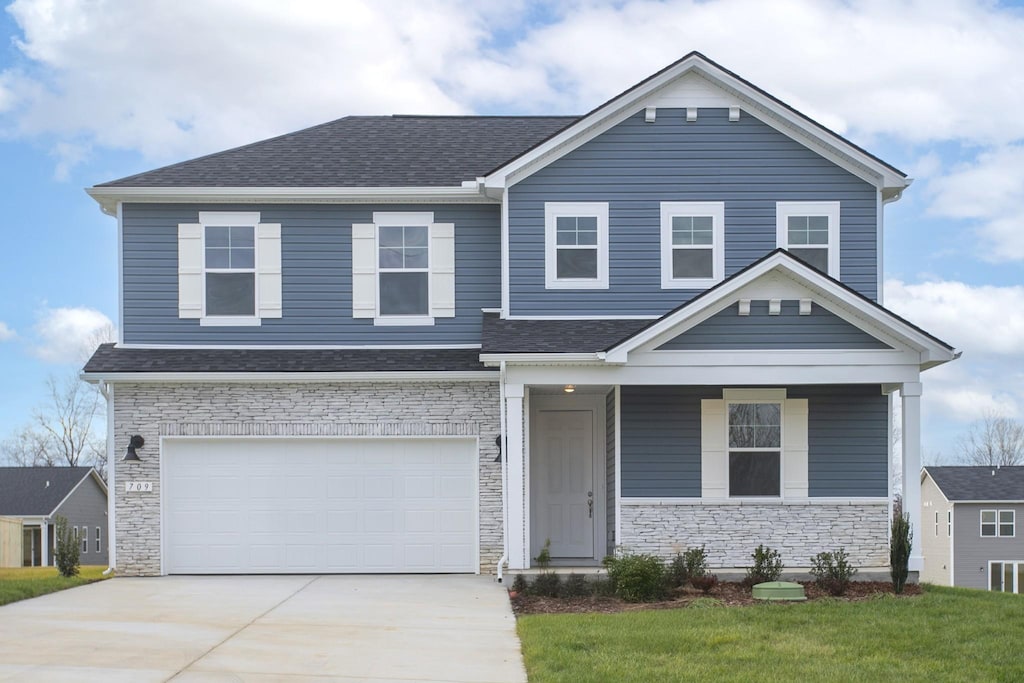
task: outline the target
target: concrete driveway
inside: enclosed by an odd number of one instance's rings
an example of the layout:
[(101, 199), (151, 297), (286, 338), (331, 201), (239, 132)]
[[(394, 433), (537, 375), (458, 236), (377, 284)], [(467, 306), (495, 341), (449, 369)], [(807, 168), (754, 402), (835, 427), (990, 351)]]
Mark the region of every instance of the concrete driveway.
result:
[(526, 678), (514, 622), (505, 592), (487, 576), (245, 576), (213, 577), (119, 578), (0, 607), (0, 681), (174, 681), (184, 683), (212, 682), (389, 681), (525, 682)]

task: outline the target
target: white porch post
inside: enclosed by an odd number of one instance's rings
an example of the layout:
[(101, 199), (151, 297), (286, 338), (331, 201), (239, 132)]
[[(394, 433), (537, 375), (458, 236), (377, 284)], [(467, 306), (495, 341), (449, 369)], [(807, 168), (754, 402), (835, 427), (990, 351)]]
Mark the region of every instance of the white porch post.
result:
[(920, 399), (922, 392), (922, 384), (918, 382), (903, 383), (901, 390), (902, 414), (902, 451), (903, 511), (909, 515), (913, 536), (913, 542), (908, 567), (912, 571), (921, 571), (923, 567), (921, 518), (921, 500), (920, 477), (921, 464), (920, 443), (921, 417)]
[(525, 527), (526, 520), (525, 511), (524, 442), (524, 384), (510, 384), (505, 386), (506, 434), (507, 498), (508, 526), (505, 530), (508, 539), (509, 569), (527, 569), (527, 551)]
[(41, 522), (41, 566), (50, 566), (49, 547), (48, 519), (44, 517)]

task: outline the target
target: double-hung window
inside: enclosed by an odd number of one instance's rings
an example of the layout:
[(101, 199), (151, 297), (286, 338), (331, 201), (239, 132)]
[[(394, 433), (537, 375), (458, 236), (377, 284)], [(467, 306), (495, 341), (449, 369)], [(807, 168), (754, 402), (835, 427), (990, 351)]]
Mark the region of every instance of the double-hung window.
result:
[(205, 310), (206, 316), (234, 316), (255, 317), (256, 307), (256, 255), (255, 224), (247, 225), (204, 225), (204, 238)]
[(100, 553), (101, 551), (101, 527), (97, 526), (95, 529), (95, 552)]
[(777, 402), (752, 402), (745, 401), (727, 403), (728, 437), (727, 435), (729, 497), (755, 496), (776, 497), (781, 496), (782, 404)]
[(586, 202), (570, 203), (550, 202), (545, 204), (545, 281), (547, 289), (605, 289), (609, 287), (608, 264), (608, 203)]
[(381, 316), (429, 316), (429, 224), (419, 225), (378, 225), (378, 242), (379, 310)]
[(840, 202), (777, 202), (777, 244), (809, 265), (837, 279), (839, 278), (840, 252), (839, 228)]
[(981, 537), (1015, 537), (1015, 510), (1010, 510), (981, 510)]
[(724, 273), (724, 202), (661, 202), (661, 279), (663, 288), (702, 288), (709, 287), (722, 280)]
[(88, 526), (82, 526), (81, 539), (82, 546), (81, 551), (83, 553), (88, 553), (89, 548), (88, 537)]

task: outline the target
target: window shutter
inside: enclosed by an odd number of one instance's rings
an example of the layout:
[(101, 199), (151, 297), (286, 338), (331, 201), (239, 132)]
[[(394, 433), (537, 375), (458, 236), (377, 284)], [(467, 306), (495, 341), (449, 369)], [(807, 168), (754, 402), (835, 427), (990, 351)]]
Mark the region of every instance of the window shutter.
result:
[(258, 245), (257, 252), (259, 261), (257, 266), (259, 318), (282, 318), (282, 276), (281, 253), (281, 225), (276, 223), (259, 223), (256, 228)]
[(806, 498), (808, 494), (808, 399), (787, 399), (785, 403), (783, 431), (783, 498)]
[(728, 496), (727, 481), (726, 432), (726, 401), (719, 399), (703, 399), (701, 405), (701, 498), (724, 498)]
[(352, 224), (352, 318), (374, 318), (376, 314), (377, 290), (376, 228), (374, 224)]
[(179, 297), (178, 302), (179, 318), (201, 318), (203, 306), (203, 245), (201, 224), (178, 224), (178, 279)]
[(451, 223), (434, 223), (430, 229), (430, 316), (435, 317), (455, 317), (455, 226)]

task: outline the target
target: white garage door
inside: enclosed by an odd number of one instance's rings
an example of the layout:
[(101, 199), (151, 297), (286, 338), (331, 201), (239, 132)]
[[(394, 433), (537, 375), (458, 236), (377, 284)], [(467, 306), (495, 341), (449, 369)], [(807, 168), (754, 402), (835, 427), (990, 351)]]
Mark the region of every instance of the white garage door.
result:
[(477, 504), (476, 445), (474, 440), (381, 438), (377, 439), (167, 439), (162, 446), (164, 533), (164, 568), (167, 573), (328, 573), (472, 572), (476, 570)]

